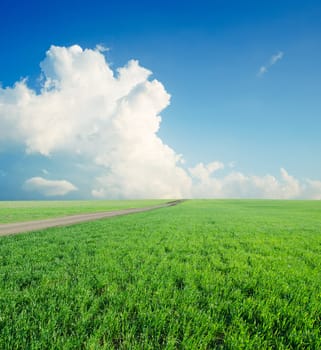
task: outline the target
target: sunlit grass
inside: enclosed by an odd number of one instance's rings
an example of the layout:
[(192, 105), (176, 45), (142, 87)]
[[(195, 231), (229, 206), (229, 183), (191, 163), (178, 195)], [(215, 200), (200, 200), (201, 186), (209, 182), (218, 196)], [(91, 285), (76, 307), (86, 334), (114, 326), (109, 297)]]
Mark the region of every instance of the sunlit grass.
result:
[(321, 348), (321, 292), (321, 202), (245, 201), (188, 201), (178, 206), (155, 211), (38, 232), (0, 238), (0, 349), (6, 349), (317, 349)]

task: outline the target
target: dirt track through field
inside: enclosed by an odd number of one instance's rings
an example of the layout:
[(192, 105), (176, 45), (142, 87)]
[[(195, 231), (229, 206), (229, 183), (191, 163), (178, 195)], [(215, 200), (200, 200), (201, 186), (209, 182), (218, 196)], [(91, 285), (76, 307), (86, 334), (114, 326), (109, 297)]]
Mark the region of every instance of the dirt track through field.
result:
[(184, 200), (175, 200), (167, 203), (158, 205), (141, 208), (136, 208), (94, 213), (82, 214), (63, 217), (48, 219), (27, 222), (23, 222), (6, 224), (0, 224), (0, 236), (23, 233), (27, 232), (32, 231), (40, 230), (52, 227), (63, 226), (67, 226), (79, 223), (84, 222), (92, 221), (100, 219), (137, 213), (144, 212), (167, 207), (176, 205), (182, 202)]

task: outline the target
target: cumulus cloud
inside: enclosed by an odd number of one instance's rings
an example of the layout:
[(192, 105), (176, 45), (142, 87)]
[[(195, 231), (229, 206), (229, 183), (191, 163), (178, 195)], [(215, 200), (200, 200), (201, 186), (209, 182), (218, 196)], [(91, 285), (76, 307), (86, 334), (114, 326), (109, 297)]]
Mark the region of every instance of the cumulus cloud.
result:
[(76, 154), (86, 162), (93, 163), (101, 168), (100, 174), (93, 182), (92, 192), (94, 196), (111, 198), (176, 197), (188, 196), (191, 180), (187, 173), (179, 166), (183, 158), (162, 141), (157, 134), (161, 121), (160, 112), (169, 105), (170, 96), (159, 81), (150, 79), (151, 72), (139, 65), (138, 61), (132, 60), (125, 66), (113, 71), (106, 61), (100, 46), (97, 50), (83, 49), (77, 45), (69, 47), (61, 47), (53, 46), (47, 51), (45, 60), (40, 64), (42, 71), (42, 85), (39, 93), (29, 88), (25, 79), (11, 87), (0, 89), (0, 118), (1, 122), (0, 141), (23, 143), (27, 153), (39, 153), (45, 156), (61, 153), (72, 155)]
[(279, 51), (279, 52), (271, 56), (270, 60), (269, 61), (266, 65), (261, 66), (257, 74), (258, 77), (261, 77), (268, 72), (268, 70), (280, 60), (283, 58), (284, 54), (282, 51)]
[[(92, 196), (98, 198), (178, 198), (182, 197), (247, 198), (321, 198), (321, 182), (314, 180), (299, 181), (282, 169), (278, 178), (271, 175), (260, 176), (246, 175), (235, 170), (235, 162), (225, 165), (218, 161), (207, 164), (200, 163), (188, 169), (184, 169), (184, 161), (181, 155), (164, 143), (158, 134), (161, 122), (161, 112), (170, 104), (170, 96), (160, 82), (151, 78), (151, 71), (141, 66), (137, 60), (131, 60), (123, 67), (113, 71), (103, 55), (104, 47), (99, 45), (93, 50), (74, 45), (70, 47), (51, 46), (41, 64), (41, 86), (38, 92), (28, 87), (26, 78), (16, 83), (11, 87), (0, 88), (0, 145), (13, 144), (23, 146), (27, 154), (39, 154), (55, 163), (56, 155), (62, 155), (68, 164), (69, 171), (73, 167), (76, 174), (91, 168), (92, 174), (87, 177)], [(75, 185), (65, 180), (54, 181), (34, 176), (25, 182), (24, 188), (41, 193), (46, 196), (64, 195), (77, 189)], [(281, 52), (271, 57), (269, 64), (271, 66), (284, 56)], [(70, 179), (70, 173), (61, 175)], [(49, 175), (44, 168), (42, 174)]]
[(73, 191), (76, 191), (77, 189), (73, 184), (65, 180), (47, 180), (41, 177), (34, 177), (25, 181), (24, 186), (27, 191), (35, 191), (46, 196), (63, 196)]
[(194, 184), (192, 190), (192, 197), (213, 198), (254, 198), (277, 199), (298, 199), (300, 198), (321, 199), (321, 181), (314, 181), (310, 180), (300, 181), (289, 174), (285, 169), (281, 168), (279, 178), (271, 175), (258, 176), (252, 175), (246, 175), (240, 172), (233, 171), (223, 176), (216, 176), (207, 166), (202, 164), (192, 169), (189, 169), (194, 178)]
[(217, 171), (221, 169), (224, 169), (224, 164), (220, 162), (216, 161), (205, 165), (202, 163), (197, 164), (195, 167), (187, 169), (193, 178), (198, 180), (202, 183), (208, 183), (210, 180), (210, 176)]

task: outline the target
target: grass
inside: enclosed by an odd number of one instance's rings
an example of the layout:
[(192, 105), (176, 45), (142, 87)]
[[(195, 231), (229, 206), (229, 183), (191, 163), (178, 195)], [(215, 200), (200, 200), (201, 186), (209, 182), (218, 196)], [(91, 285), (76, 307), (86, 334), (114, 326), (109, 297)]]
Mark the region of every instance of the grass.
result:
[(94, 201), (14, 201), (0, 201), (0, 223), (8, 223), (28, 221), (58, 217), (77, 214), (97, 212), (133, 208), (138, 208), (145, 207), (167, 202), (169, 200), (115, 200), (111, 201), (99, 200)]
[(12, 349), (321, 349), (321, 258), (321, 202), (295, 201), (194, 201), (183, 202), (178, 206), (122, 217), (8, 237), (0, 238), (0, 349)]

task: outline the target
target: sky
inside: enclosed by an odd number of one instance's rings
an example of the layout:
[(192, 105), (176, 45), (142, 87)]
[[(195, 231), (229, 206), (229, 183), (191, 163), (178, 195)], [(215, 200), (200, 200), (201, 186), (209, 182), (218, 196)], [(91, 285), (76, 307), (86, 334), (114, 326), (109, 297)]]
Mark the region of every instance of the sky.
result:
[(0, 8), (0, 200), (52, 199), (185, 198), (250, 198), (321, 199), (321, 105), (320, 101), (321, 61), (321, 3), (315, 0), (299, 1), (203, 1), (70, 1), (2, 0)]

